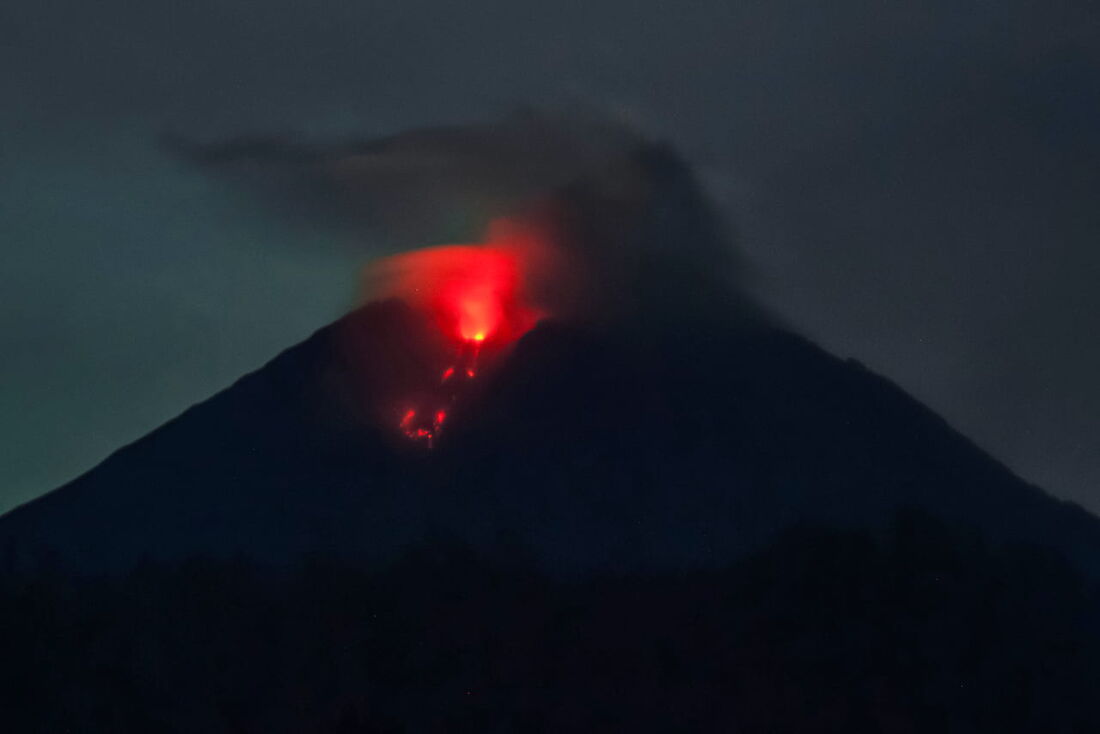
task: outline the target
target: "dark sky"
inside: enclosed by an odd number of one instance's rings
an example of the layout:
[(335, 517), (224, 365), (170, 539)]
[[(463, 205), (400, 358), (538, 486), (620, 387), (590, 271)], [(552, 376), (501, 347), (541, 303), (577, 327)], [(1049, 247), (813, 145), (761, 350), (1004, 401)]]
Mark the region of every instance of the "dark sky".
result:
[(828, 348), (890, 376), (1028, 479), (1100, 511), (1100, 136), (1100, 12), (1094, 2), (810, 0), (556, 3), (322, 0), (311, 2), (45, 0), (0, 7), (0, 512), (54, 487), (339, 315), (352, 303), (357, 270), (379, 241), (357, 251), (333, 246), (328, 233), (286, 223), (230, 185), (165, 156), (155, 141), (166, 130), (209, 139), (254, 131), (381, 135), (426, 125), (493, 119), (521, 105), (587, 104), (675, 143), (698, 168), (717, 200), (737, 224), (760, 298)]

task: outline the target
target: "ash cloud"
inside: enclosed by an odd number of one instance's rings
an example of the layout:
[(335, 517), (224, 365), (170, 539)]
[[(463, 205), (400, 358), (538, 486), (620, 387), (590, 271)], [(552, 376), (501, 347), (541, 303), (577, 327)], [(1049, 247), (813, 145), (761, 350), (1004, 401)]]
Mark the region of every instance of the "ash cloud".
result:
[(428, 127), (380, 137), (322, 139), (293, 133), (240, 135), (216, 141), (195, 141), (174, 133), (161, 137), (164, 148), (217, 175), (229, 177), (265, 196), (280, 212), (312, 222), (316, 226), (346, 228), (361, 235), (381, 236), (389, 245), (400, 249), (437, 243), (448, 237), (471, 237), (490, 217), (512, 212), (555, 189), (612, 165), (642, 143), (639, 134), (610, 121), (527, 111), (493, 123)]
[(537, 277), (534, 287), (551, 314), (594, 322), (678, 317), (716, 306), (728, 315), (758, 321), (766, 317), (743, 293), (745, 270), (731, 226), (714, 207), (692, 169), (669, 144), (651, 139), (626, 125), (600, 118), (528, 111), (494, 123), (419, 129), (378, 139), (311, 140), (295, 135), (249, 135), (203, 144), (166, 136), (165, 147), (216, 175), (229, 177), (261, 195), (282, 214), (318, 227), (343, 230), (346, 241), (374, 255), (378, 238), (401, 250), (438, 244), (481, 241), (493, 220), (508, 218), (540, 230), (558, 250), (565, 266)]

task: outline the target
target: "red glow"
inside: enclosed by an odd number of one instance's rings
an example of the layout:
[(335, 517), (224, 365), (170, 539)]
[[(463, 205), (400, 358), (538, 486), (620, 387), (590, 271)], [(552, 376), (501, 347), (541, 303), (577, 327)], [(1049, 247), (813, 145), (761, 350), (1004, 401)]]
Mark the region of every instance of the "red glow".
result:
[(536, 319), (535, 312), (523, 304), (519, 297), (520, 281), (520, 265), (517, 253), (487, 245), (479, 247), (455, 247), (441, 248), (423, 252), (437, 260), (434, 264), (446, 270), (440, 282), (436, 283), (430, 305), (440, 326), (448, 333), (453, 334), (463, 341), (481, 343), (492, 337), (513, 340), (531, 327)]
[(367, 270), (373, 296), (396, 297), (426, 314), (451, 346), (449, 362), (440, 362), (440, 382), (425, 387), (413, 404), (418, 408), (404, 411), (398, 425), (404, 436), (432, 448), (449, 413), (477, 376), (505, 353), (507, 347), (528, 331), (548, 313), (534, 301), (531, 282), (536, 275), (543, 284), (551, 271), (560, 266), (557, 253), (532, 227), (503, 219), (492, 222), (486, 239), (480, 243), (425, 248), (384, 259)]
[(374, 290), (401, 298), (412, 305), (428, 310), (443, 332), (459, 343), (478, 344), (507, 344), (517, 339), (533, 327), (546, 313), (533, 303), (528, 290), (533, 269), (546, 269), (550, 250), (546, 242), (529, 229), (502, 218), (491, 223), (487, 239), (478, 244), (450, 245), (422, 249), (387, 258), (368, 269), (368, 276), (376, 281)]
[(400, 429), (410, 439), (417, 441), (423, 441), (429, 449), (434, 447), (434, 443), (446, 418), (446, 412), (442, 410), (437, 410), (430, 425), (416, 422), (417, 410), (409, 409), (404, 414), (399, 424)]

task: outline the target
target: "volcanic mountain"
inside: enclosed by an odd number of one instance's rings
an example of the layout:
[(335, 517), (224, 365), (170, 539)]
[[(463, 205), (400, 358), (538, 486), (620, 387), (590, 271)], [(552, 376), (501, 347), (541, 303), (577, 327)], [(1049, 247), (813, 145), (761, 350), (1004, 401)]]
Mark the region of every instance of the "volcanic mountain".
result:
[(381, 399), (373, 385), (429, 379), (438, 372), (409, 347), (432, 327), (399, 300), (368, 305), (273, 359), (269, 364), (116, 454), (77, 480), (6, 515), (0, 523), (1, 543), (22, 563), (51, 556), (82, 571), (124, 570), (144, 559), (247, 556), (263, 563), (286, 564), (309, 554), (377, 562), (393, 558), (404, 548), (433, 535), (451, 536), (488, 550), (499, 544), (526, 548), (550, 567), (563, 570), (662, 569), (727, 563), (794, 525), (881, 528), (900, 510), (914, 507), (996, 541), (1027, 541), (1055, 548), (1092, 575), (1100, 571), (1100, 520), (1020, 480), (896, 386), (857, 363), (838, 359), (783, 328), (710, 319), (618, 331), (545, 323), (523, 336), (499, 368), (482, 376), (476, 397), (457, 409), (433, 449), (407, 440), (391, 425), (371, 420), (367, 408)]
[(481, 245), (420, 252), (391, 262), (400, 284), (56, 490), (0, 518), (0, 727), (6, 731), (339, 733), (424, 732), (1086, 732), (1100, 729), (1094, 682), (1100, 675), (1100, 519), (1023, 481), (887, 379), (827, 352), (765, 315), (713, 274), (728, 265), (724, 236), (682, 163), (650, 147), (598, 180), (566, 186), (535, 219), (551, 229), (571, 287), (552, 277), (542, 293), (519, 289), (524, 253), (511, 229)]
[[(77, 480), (0, 518), (0, 546), (18, 566), (50, 558), (84, 571), (125, 570), (142, 559), (243, 556), (281, 565), (309, 553), (378, 561), (431, 534), (452, 535), (478, 545), (520, 544), (554, 568), (607, 569), (725, 563), (796, 524), (878, 528), (902, 508), (916, 508), (999, 541), (1019, 540), (1052, 546), (1089, 573), (1100, 573), (1100, 520), (1025, 483), (884, 378), (851, 361), (837, 359), (760, 312), (717, 275), (734, 267), (729, 236), (688, 166), (668, 146), (640, 142), (565, 186), (513, 223), (492, 227), (485, 246), (413, 253), (387, 264), (400, 275), (390, 299), (366, 305), (113, 456)], [(499, 352), (453, 407), (437, 405), (441, 370), (460, 371), (445, 389), (467, 378), (469, 354), (456, 362), (443, 331), (474, 348)], [(343, 170), (350, 164), (327, 151), (295, 153), (313, 171)], [(522, 261), (538, 264), (538, 293), (521, 293)], [(553, 240), (556, 257), (546, 257), (544, 240)]]
[(0, 519), (4, 567), (0, 571), (0, 699), (11, 731), (348, 733), (533, 731), (550, 732), (1085, 732), (1100, 724), (1091, 696), (1100, 667), (1100, 520), (1020, 480), (887, 380), (779, 328), (722, 321), (612, 331), (545, 322), (525, 334), (452, 410), (431, 448), (405, 434), (398, 420), (376, 421), (375, 388), (438, 377), (437, 364), (405, 346), (434, 327), (401, 301), (385, 301), (354, 312), (54, 492)]

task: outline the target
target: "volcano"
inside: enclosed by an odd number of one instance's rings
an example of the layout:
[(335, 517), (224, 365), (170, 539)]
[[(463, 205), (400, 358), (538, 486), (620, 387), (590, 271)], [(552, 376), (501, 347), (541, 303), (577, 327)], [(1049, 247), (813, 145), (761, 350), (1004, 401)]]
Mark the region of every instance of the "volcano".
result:
[[(603, 250), (590, 271), (600, 296), (578, 301), (601, 319), (518, 296), (508, 249), (426, 251), (395, 262), (419, 273), (413, 284), (366, 304), (57, 490), (0, 517), (0, 699), (10, 731), (146, 732), (743, 732), (1096, 731), (1100, 722), (1092, 691), (1100, 669), (1100, 519), (1023, 481), (886, 378), (833, 355), (747, 306), (733, 291), (710, 287), (702, 269), (666, 245), (670, 235), (716, 249), (710, 221), (674, 161), (648, 152), (650, 206), (571, 188), (564, 220), (587, 237), (647, 247)], [(633, 283), (664, 284), (653, 298), (632, 300), (608, 273)]]
[(391, 421), (372, 421), (373, 405), (439, 381), (445, 358), (416, 345), (431, 342), (432, 322), (399, 300), (368, 305), (283, 353), (266, 366), (111, 457), (79, 479), (6, 515), (0, 523), (3, 547), (23, 561), (50, 556), (82, 571), (127, 570), (142, 560), (243, 556), (282, 565), (312, 553), (379, 562), (433, 533), (447, 533), (486, 550), (506, 538), (530, 548), (547, 565), (560, 570), (662, 569), (727, 563), (800, 523), (846, 528), (883, 527), (898, 510), (917, 507), (950, 522), (972, 527), (994, 541), (1027, 541), (1055, 548), (1092, 575), (1100, 571), (1100, 520), (1025, 483), (897, 387), (853, 361), (840, 360), (787, 330), (765, 326), (730, 326), (717, 318), (668, 328), (607, 331), (544, 322), (520, 338), (499, 368), (479, 378), (475, 396), (448, 415), (448, 431), (429, 453), (398, 434), (396, 408)]
[(371, 409), (376, 387), (438, 379), (437, 362), (410, 347), (410, 335), (434, 333), (432, 321), (400, 301), (385, 301), (351, 314), (57, 490), (0, 519), (4, 707), (13, 731), (180, 732), (783, 731), (1088, 731), (1100, 720), (1090, 697), (1100, 666), (1100, 520), (1025, 483), (884, 378), (782, 329), (697, 322), (690, 328), (614, 332), (543, 322), (518, 339), (507, 358), (473, 381), (433, 446), (409, 438)]

